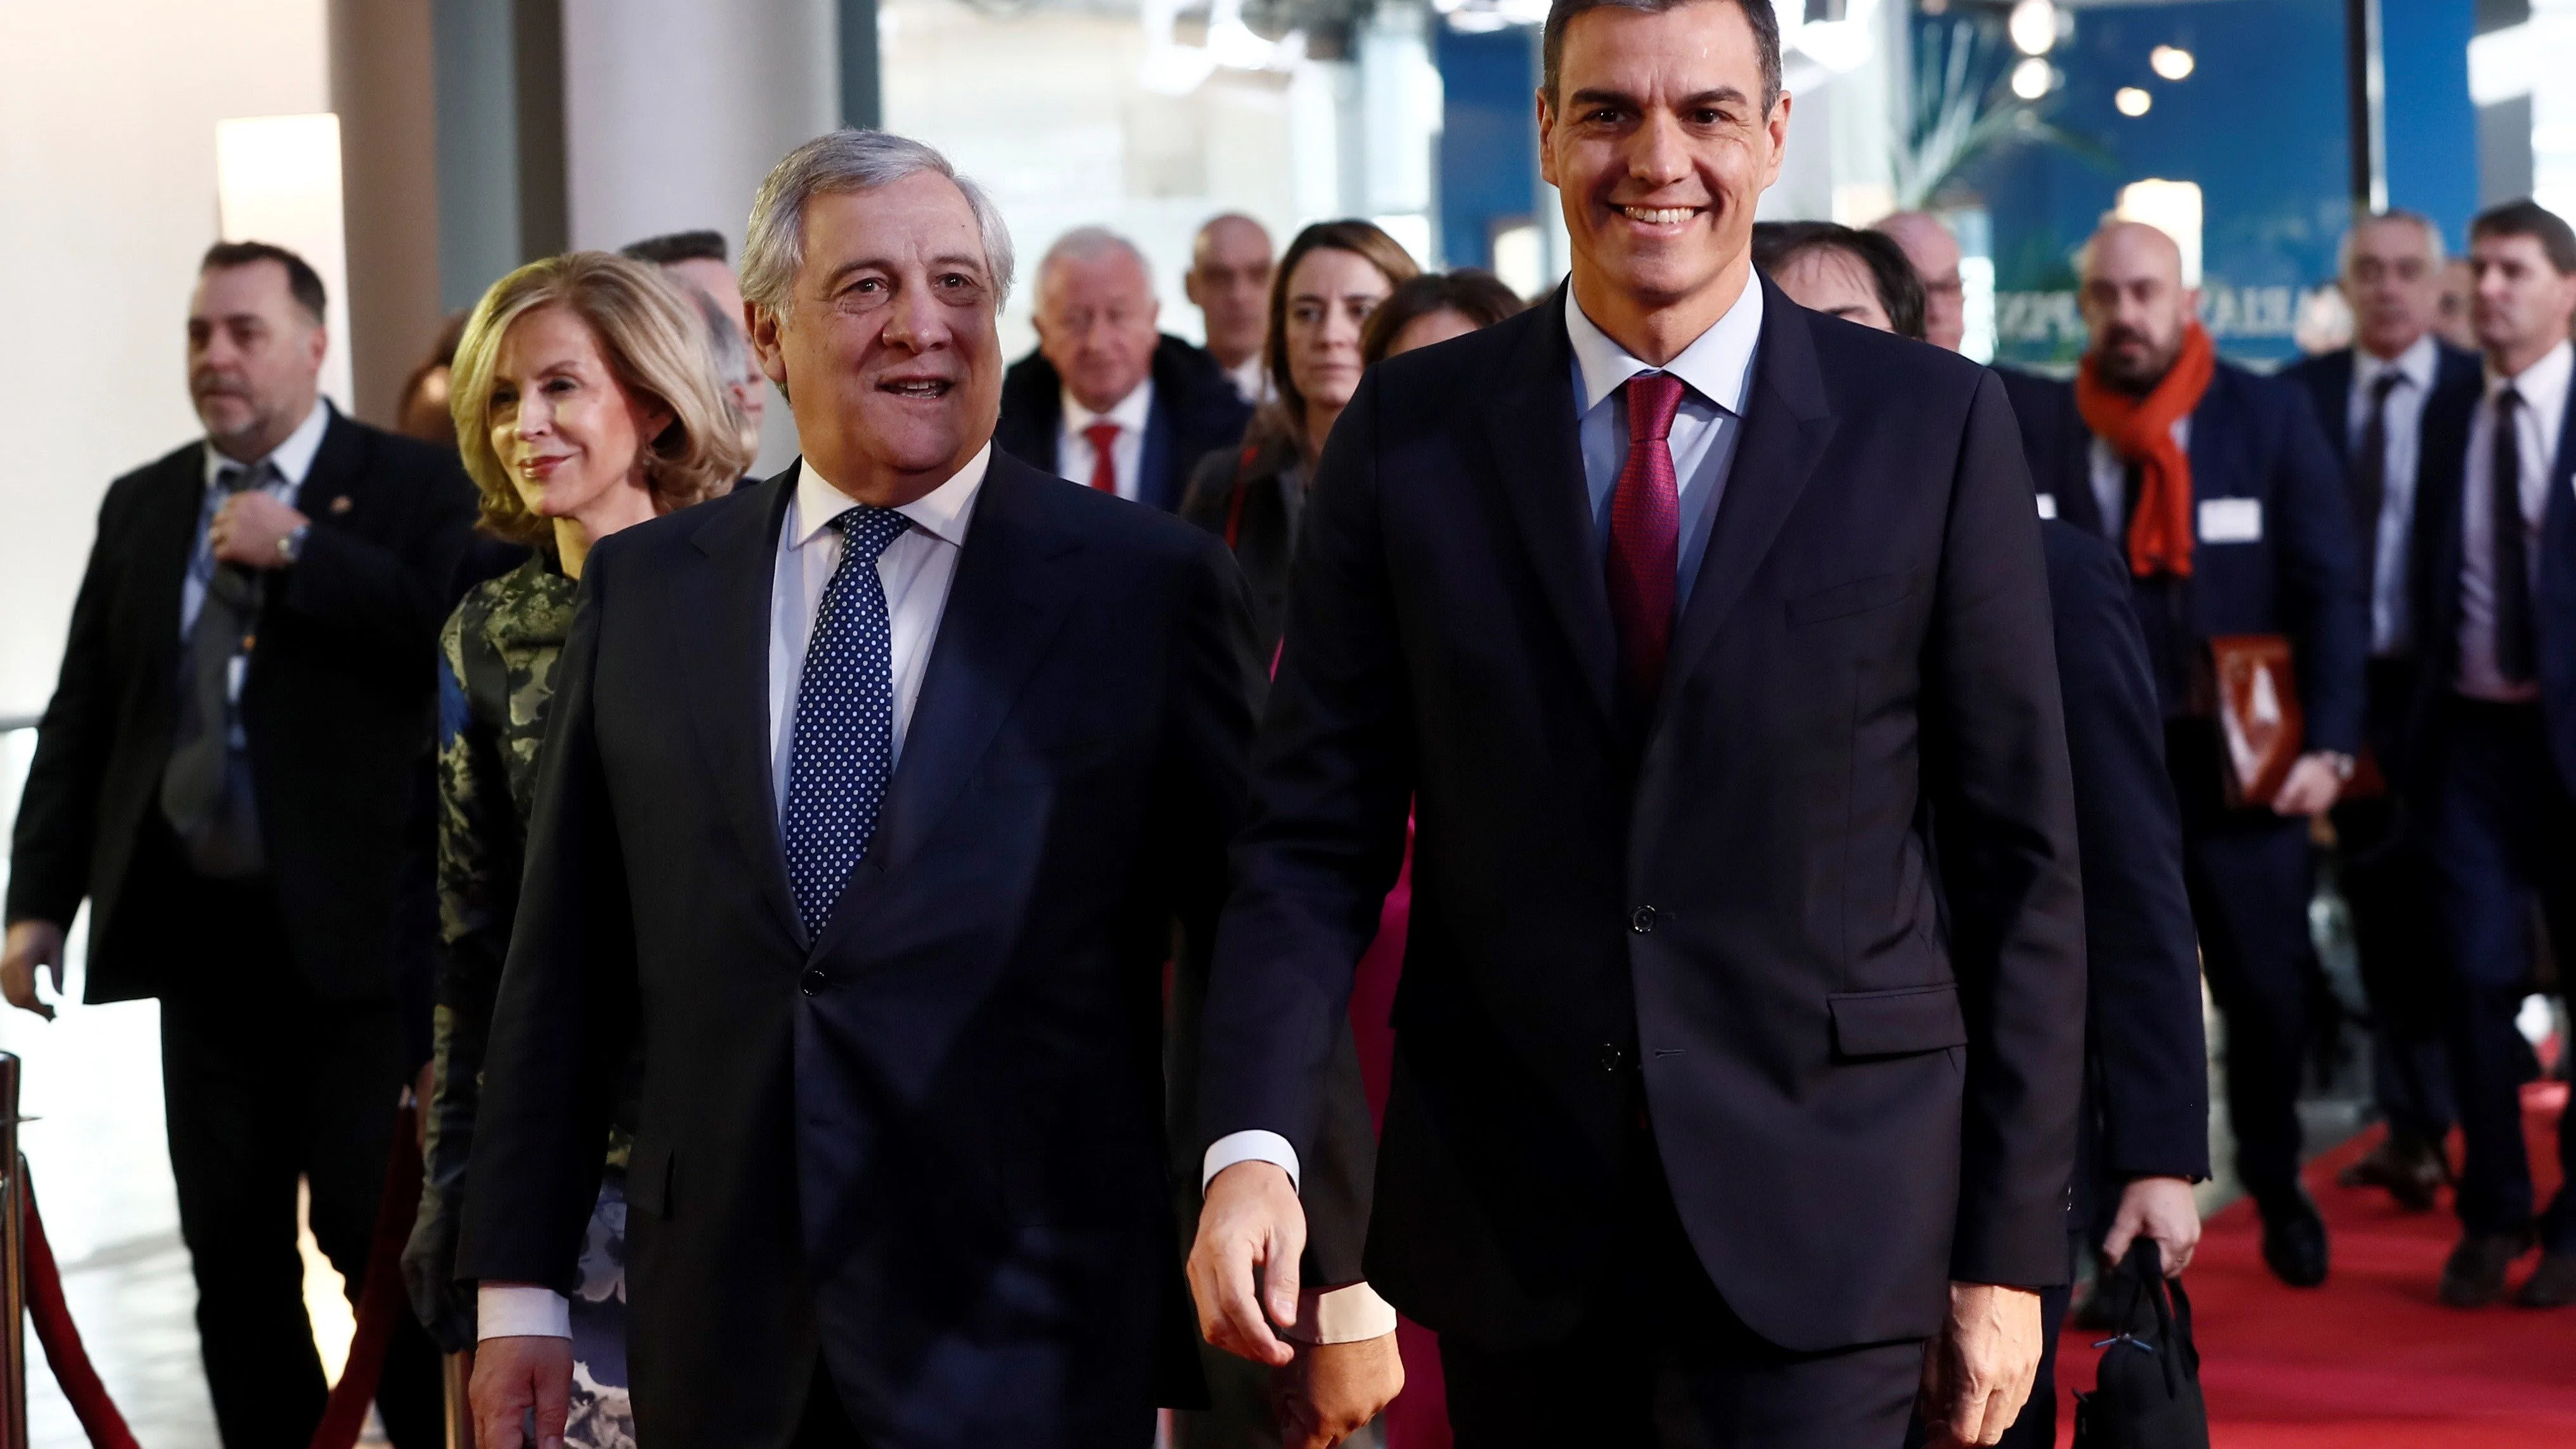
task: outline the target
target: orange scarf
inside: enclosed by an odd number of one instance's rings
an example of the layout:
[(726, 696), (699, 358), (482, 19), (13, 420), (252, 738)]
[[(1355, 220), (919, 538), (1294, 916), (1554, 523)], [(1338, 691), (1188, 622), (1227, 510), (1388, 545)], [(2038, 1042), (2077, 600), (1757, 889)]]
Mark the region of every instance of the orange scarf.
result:
[(2140, 495), (2127, 534), (2130, 567), (2138, 578), (2164, 574), (2186, 578), (2191, 575), (2194, 538), (2192, 485), (2188, 455), (2172, 436), (2173, 424), (2195, 411), (2215, 374), (2214, 346), (2206, 330), (2196, 321), (2188, 324), (2177, 359), (2162, 380), (2143, 399), (2118, 390), (2100, 379), (2095, 358), (2088, 354), (2080, 364), (2075, 386), (2079, 409), (2088, 427), (2124, 461), (2136, 463), (2141, 469)]

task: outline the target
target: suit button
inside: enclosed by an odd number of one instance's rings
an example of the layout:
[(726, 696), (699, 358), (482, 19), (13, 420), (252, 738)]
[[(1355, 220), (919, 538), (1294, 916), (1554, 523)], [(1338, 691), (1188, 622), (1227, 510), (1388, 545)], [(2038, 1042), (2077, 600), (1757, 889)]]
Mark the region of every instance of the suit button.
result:
[(1601, 1070), (1606, 1074), (1614, 1075), (1624, 1070), (1628, 1063), (1628, 1055), (1619, 1045), (1606, 1043), (1599, 1048), (1599, 1062)]
[(1649, 934), (1653, 932), (1659, 919), (1659, 911), (1650, 905), (1638, 906), (1631, 914), (1631, 930), (1637, 934)]
[(799, 980), (800, 991), (808, 997), (817, 996), (823, 992), (828, 980), (826, 974), (819, 968), (808, 968), (801, 973)]

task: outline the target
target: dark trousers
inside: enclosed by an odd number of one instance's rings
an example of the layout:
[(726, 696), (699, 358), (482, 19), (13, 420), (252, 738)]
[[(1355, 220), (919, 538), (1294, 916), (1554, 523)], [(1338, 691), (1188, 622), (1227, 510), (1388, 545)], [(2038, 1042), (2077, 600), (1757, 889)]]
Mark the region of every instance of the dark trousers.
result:
[[(168, 906), (195, 929), (203, 950), (178, 970), (160, 1005), (167, 1132), (183, 1236), (192, 1257), (203, 1362), (221, 1436), (228, 1449), (277, 1449), (309, 1442), (328, 1394), (303, 1298), (297, 1227), (298, 1179), (310, 1185), (309, 1221), (318, 1244), (345, 1280), (353, 1306), (361, 1292), (404, 1076), (404, 1056), (396, 1009), (389, 1003), (341, 1004), (316, 995), (291, 965), (273, 898), (264, 886), (207, 881), (175, 871), (182, 882)], [(436, 1352), (411, 1313), (399, 1312), (376, 1400), (390, 1435), (402, 1449), (437, 1449), (445, 1438), (441, 1372)]]
[[(1739, 1320), (1709, 1280), (1681, 1227), (1661, 1171), (1639, 1171), (1594, 1304), (1570, 1340), (1525, 1350), (1495, 1352), (1469, 1347), (1455, 1331), (1441, 1335), (1441, 1355), (1456, 1449), (1554, 1449), (1577, 1444), (1608, 1449), (1892, 1449), (1903, 1440), (1920, 1375), (1922, 1348), (1919, 1339), (1812, 1353), (1791, 1352), (1764, 1341)], [(1652, 1162), (1648, 1145), (1631, 1157)]]
[[(2455, 697), (2445, 702), (2440, 727), (2434, 845), (2455, 981), (2447, 1017), (2465, 1152), (2457, 1198), (2461, 1221), (2469, 1232), (2514, 1232), (2534, 1223), (2534, 1191), (2526, 1151), (2519, 1092), (2527, 1050), (2514, 1021), (2532, 974), (2531, 905), (2536, 897), (2563, 952), (2576, 942), (2576, 804), (2552, 763), (2539, 704), (2499, 705)], [(2537, 1227), (2553, 1251), (2576, 1251), (2576, 1189), (2563, 1188)], [(2562, 1115), (2557, 1151), (2568, 1182), (2576, 1185), (2576, 1141)]]
[(789, 1449), (865, 1449), (865, 1443), (848, 1415), (845, 1405), (826, 1367), (818, 1360), (808, 1398), (797, 1429), (789, 1444)]
[[(2456, 1118), (2443, 1022), (2449, 994), (2436, 871), (2423, 822), (2407, 803), (2402, 780), (2391, 778), (2386, 792), (2374, 798), (2346, 801), (2332, 811), (2339, 850), (2342, 892), (2350, 910), (2361, 983), (2372, 1018), (2372, 1078), (2375, 1103), (2395, 1134), (2439, 1145)], [(2400, 756), (2399, 735), (2412, 701), (2413, 667), (2402, 659), (2374, 659), (2367, 672), (2370, 733), (2375, 758), (2385, 768)]]
[(2226, 1022), (2226, 1087), (2239, 1177), (2267, 1212), (2294, 1198), (2302, 1137), (2297, 1106), (2309, 1021), (2311, 983), (2319, 976), (2307, 920), (2315, 869), (2307, 819), (2278, 817), (2265, 808), (2228, 809), (2221, 794), (2217, 732), (2205, 721), (2182, 720), (2168, 726), (2166, 751), (2183, 823), (2186, 885), (2210, 990)]

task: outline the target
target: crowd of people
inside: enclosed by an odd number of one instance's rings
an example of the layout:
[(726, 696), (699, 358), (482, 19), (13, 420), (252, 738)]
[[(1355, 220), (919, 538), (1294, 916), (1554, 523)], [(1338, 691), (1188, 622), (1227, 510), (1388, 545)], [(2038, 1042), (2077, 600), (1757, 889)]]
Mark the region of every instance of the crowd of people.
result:
[[(1776, 25), (1764, 0), (1556, 0), (1544, 31), (1541, 166), (1564, 200), (1571, 278), (1534, 300), (1473, 269), (1432, 273), (1374, 224), (1207, 222), (1185, 281), (1206, 345), (1163, 333), (1148, 259), (1109, 229), (1066, 232), (1033, 268), (1035, 352), (1005, 365), (995, 319), (1016, 278), (1011, 235), (988, 196), (917, 141), (842, 130), (797, 147), (759, 188), (739, 273), (711, 230), (538, 260), (497, 281), (408, 381), (390, 433), (322, 400), (323, 284), (291, 251), (230, 241), (205, 253), (189, 308), (187, 381), (206, 435), (111, 484), (17, 820), (0, 987), (31, 1012), (86, 902), (88, 1000), (159, 999), (170, 1147), (214, 1412), (228, 1446), (303, 1442), (324, 1403), (295, 1249), (299, 1179), (319, 1244), (358, 1294), (388, 1151), (427, 1164), (378, 1406), (397, 1446), (445, 1442), (440, 1355), (469, 1355), (478, 1444), (1127, 1445), (1209, 1446), (1331, 1445), (1381, 1414), (1392, 1449), (1580, 1443), (1753, 1447), (2055, 1442), (2054, 1344), (2081, 1282), (2140, 1252), (2183, 1274), (2210, 1165), (2202, 981), (2221, 1009), (2235, 1162), (2283, 1284), (2324, 1284), (2332, 1245), (2300, 1178), (2299, 1092), (2320, 1009), (2308, 909), (2328, 847), (2353, 910), (2385, 1137), (2351, 1179), (2462, 1223), (2438, 1293), (2458, 1309), (2576, 1303), (2576, 1192), (2536, 1204), (2521, 1111), (2535, 919), (2576, 931), (2576, 232), (2529, 201), (2479, 215), (2464, 259), (2410, 212), (2357, 218), (2341, 259), (2354, 343), (2269, 377), (2218, 359), (2169, 237), (2108, 221), (2077, 258), (2089, 345), (2071, 382), (1967, 361), (1958, 244), (1925, 213), (1857, 228), (1750, 220), (1788, 136)], [(798, 461), (749, 478), (771, 387), (794, 419)], [(2244, 704), (2245, 641), (2280, 645)]]

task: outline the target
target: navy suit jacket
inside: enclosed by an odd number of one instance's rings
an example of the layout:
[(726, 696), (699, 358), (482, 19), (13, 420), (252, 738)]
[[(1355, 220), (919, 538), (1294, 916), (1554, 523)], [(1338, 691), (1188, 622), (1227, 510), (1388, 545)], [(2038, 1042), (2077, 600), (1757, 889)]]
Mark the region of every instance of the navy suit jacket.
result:
[(1619, 1226), (1641, 1103), (1683, 1227), (1717, 1289), (1758, 1335), (1799, 1350), (1927, 1336), (1943, 1321), (1946, 1278), (2041, 1286), (2064, 1280), (2063, 1197), (2073, 1163), (2085, 992), (2074, 817), (2044, 564), (2018, 439), (1998, 381), (1959, 356), (1806, 311), (1768, 283), (1744, 429), (1652, 717), (1624, 709), (1614, 685), (1616, 636), (1578, 448), (1563, 294), (1502, 324), (1371, 367), (1320, 458), (1293, 570), (1285, 642), (1255, 759), (1255, 820), (1239, 842), (1206, 1017), (1202, 1135), (1266, 1128), (1310, 1149), (1353, 975), (1403, 854), (1408, 803), (1418, 805), (1412, 913), (1366, 1261), (1369, 1279), (1400, 1308), (1445, 1335), (1499, 1349), (1549, 1342), (1576, 1327)]
[[(2429, 529), (2429, 561), (2418, 602), (2418, 705), (2409, 734), (2410, 753), (2420, 756), (2429, 743), (2433, 704), (2453, 690), (2458, 671), (2458, 633), (2461, 619), (2460, 580), (2465, 555), (2462, 506), (2470, 426), (2483, 395), (2483, 387), (2439, 397), (2425, 419), (2426, 493), (2418, 502), (2418, 531)], [(2563, 786), (2576, 791), (2576, 396), (2571, 398), (2550, 470), (2534, 596), (2534, 619), (2541, 700), (2552, 754)]]
[[(1233, 449), (1240, 443), (1253, 412), (1209, 354), (1180, 338), (1164, 335), (1157, 345), (1150, 373), (1155, 389), (1140, 460), (1138, 501), (1165, 512), (1178, 511), (1196, 464), (1212, 451)], [(1045, 473), (1056, 473), (1062, 418), (1062, 385), (1059, 373), (1042, 354), (1033, 352), (1010, 367), (1005, 377), (995, 441), (1000, 448)]]
[[(2370, 625), (2358, 541), (2341, 471), (2302, 387), (2221, 363), (2188, 427), (2196, 528), (2200, 506), (2217, 499), (2252, 499), (2260, 509), (2260, 539), (2233, 543), (2197, 539), (2188, 590), (2187, 636), (2195, 643), (2226, 634), (2283, 634), (2292, 641), (2305, 717), (2304, 749), (2355, 753), (2361, 740)], [(2079, 447), (2059, 446), (2048, 469), (2033, 468), (2044, 509), (2098, 538), (2110, 538), (2089, 481), (2090, 433), (2082, 430), (2070, 382), (2046, 385), (2078, 421)], [(2163, 606), (2142, 580), (2140, 610)]]
[(603, 539), (590, 556), (564, 654), (528, 844), (525, 887), (493, 1020), (458, 1272), (464, 1278), (571, 1284), (625, 1062), (641, 1055), (641, 1103), (627, 1184), (630, 1365), (639, 1435), (655, 1443), (781, 1445), (790, 1439), (820, 1354), (865, 1442), (876, 1446), (1139, 1445), (1152, 1437), (1154, 1404), (1191, 1402), (1198, 1370), (1165, 1165), (1159, 1018), (1173, 924), (1203, 940), (1222, 894), (1222, 844), (1238, 822), (1256, 661), (1243, 583), (1221, 543), (1177, 520), (1078, 488), (997, 453), (980, 491), (907, 737), (869, 847), (818, 939), (807, 941), (790, 891), (773, 800), (766, 666), (775, 544), (797, 472)]
[(2061, 521), (2043, 527), (2081, 856), (2087, 966), (2087, 1142), (2099, 1172), (2118, 1178), (2209, 1176), (2207, 1074), (2196, 937), (2182, 875), (2180, 815), (2165, 766), (2161, 712), (2130, 598), (2126, 561), (2108, 545)]

